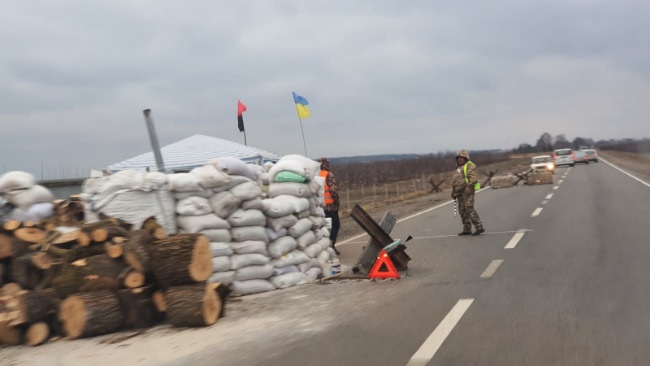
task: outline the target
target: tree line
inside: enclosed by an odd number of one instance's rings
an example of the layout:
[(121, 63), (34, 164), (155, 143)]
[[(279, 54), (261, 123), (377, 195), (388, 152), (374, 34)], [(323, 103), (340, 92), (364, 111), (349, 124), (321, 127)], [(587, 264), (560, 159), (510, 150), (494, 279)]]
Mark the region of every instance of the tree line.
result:
[(621, 139), (614, 139), (594, 141), (592, 138), (577, 137), (570, 141), (564, 134), (559, 134), (554, 137), (550, 134), (545, 132), (539, 137), (534, 146), (524, 142), (512, 151), (518, 153), (550, 152), (556, 149), (567, 148), (579, 149), (584, 146), (591, 148), (606, 150), (614, 150), (641, 153), (645, 153), (650, 152), (650, 139), (645, 138), (641, 139), (633, 139), (629, 138)]

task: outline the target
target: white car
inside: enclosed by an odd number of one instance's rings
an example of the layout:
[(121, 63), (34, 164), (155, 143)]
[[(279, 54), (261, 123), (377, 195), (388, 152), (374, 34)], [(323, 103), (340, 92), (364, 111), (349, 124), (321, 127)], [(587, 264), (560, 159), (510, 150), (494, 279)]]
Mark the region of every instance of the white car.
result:
[(543, 172), (548, 171), (554, 174), (555, 172), (555, 165), (554, 160), (551, 156), (547, 155), (538, 156), (532, 157), (532, 161), (530, 166), (533, 172)]
[(558, 149), (554, 150), (553, 155), (554, 161), (556, 166), (564, 165), (575, 166), (576, 160), (575, 154), (572, 149), (568, 148), (564, 148), (562, 149)]

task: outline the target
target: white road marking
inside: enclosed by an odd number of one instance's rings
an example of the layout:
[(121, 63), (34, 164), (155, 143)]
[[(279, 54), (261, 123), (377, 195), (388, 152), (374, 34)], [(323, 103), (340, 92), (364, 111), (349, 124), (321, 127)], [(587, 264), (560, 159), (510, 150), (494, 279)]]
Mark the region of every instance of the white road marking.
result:
[(514, 249), (518, 243), (523, 237), (527, 230), (528, 229), (520, 229), (511, 239), (504, 248), (505, 249)]
[(600, 157), (600, 161), (602, 161), (621, 172), (626, 175), (639, 182), (647, 187), (650, 187), (650, 183), (648, 183), (637, 177), (627, 172), (615, 165), (608, 161), (601, 158)]
[(543, 209), (544, 208), (539, 207), (537, 208), (536, 208), (534, 212), (531, 215), (531, 217), (535, 217), (539, 216), (539, 215)]
[(543, 205), (544, 205), (548, 203), (548, 200), (545, 200), (540, 203)]
[(429, 336), (408, 362), (406, 366), (426, 365), (433, 357), (437, 351), (470, 306), (473, 303), (474, 299), (460, 299), (438, 326)]
[(552, 189), (556, 190), (560, 187), (558, 186), (554, 186), (554, 188)]
[(503, 262), (505, 260), (499, 259), (497, 260), (493, 260), (487, 267), (481, 275), (480, 278), (489, 278), (493, 276)]
[(545, 198), (547, 200), (549, 200), (553, 197), (554, 193), (552, 193), (548, 194)]
[(560, 180), (559, 180), (558, 184), (564, 183), (562, 182), (565, 180), (562, 179)]

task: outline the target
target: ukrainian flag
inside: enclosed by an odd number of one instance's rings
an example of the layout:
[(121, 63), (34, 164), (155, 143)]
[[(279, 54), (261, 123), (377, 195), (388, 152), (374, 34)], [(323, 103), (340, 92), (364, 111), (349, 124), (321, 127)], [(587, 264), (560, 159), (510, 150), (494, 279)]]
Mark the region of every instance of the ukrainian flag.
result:
[(309, 103), (305, 98), (299, 95), (294, 92), (292, 92), (292, 93), (298, 114), (300, 118), (309, 118), (310, 116), (310, 111), (308, 107), (307, 106)]

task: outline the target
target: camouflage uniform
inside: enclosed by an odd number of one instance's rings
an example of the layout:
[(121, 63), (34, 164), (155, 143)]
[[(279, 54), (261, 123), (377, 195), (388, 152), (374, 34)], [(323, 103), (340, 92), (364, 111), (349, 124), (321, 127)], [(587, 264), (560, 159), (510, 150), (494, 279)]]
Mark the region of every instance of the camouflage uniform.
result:
[(484, 231), (483, 225), (474, 207), (475, 192), (474, 185), (479, 181), (475, 173), (476, 165), (469, 160), (469, 154), (467, 150), (460, 150), (456, 157), (463, 157), (467, 159), (467, 181), (465, 180), (464, 165), (458, 165), (454, 174), (452, 185), (452, 199), (456, 199), (458, 203), (458, 208), (463, 225), (463, 230), (462, 234), (467, 234), (471, 233), (471, 227), (473, 223), (476, 230), (475, 234)]

